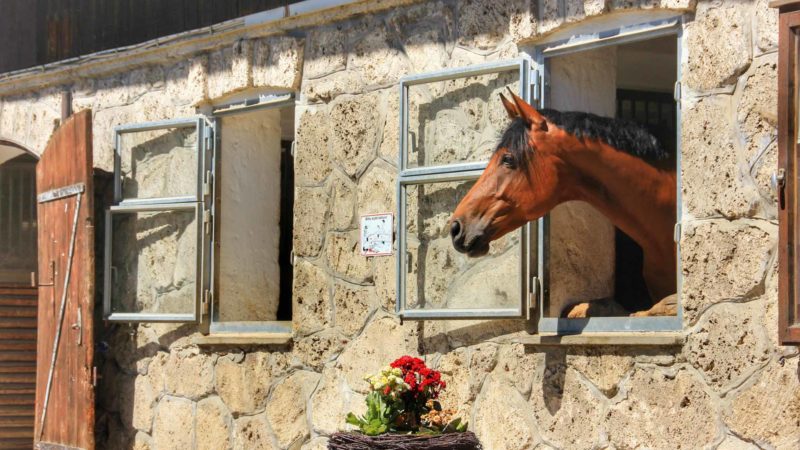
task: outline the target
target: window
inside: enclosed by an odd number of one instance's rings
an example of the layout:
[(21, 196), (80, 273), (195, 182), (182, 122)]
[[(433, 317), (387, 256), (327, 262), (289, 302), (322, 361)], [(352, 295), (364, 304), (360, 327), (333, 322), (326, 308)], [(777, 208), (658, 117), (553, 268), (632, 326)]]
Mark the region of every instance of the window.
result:
[(531, 251), (535, 226), (529, 225), (493, 243), (488, 255), (480, 259), (470, 258), (455, 251), (449, 237), (448, 221), (455, 207), (481, 173), (493, 151), (498, 136), (506, 122), (506, 113), (498, 101), (500, 93), (512, 89), (525, 99), (530, 95), (530, 60), (523, 58), (517, 60), (479, 65), (404, 78), (401, 83), (401, 115), (400, 170), (398, 185), (398, 314), (406, 319), (472, 319), (525, 317), (528, 312), (530, 270), (535, 266)]
[[(675, 99), (675, 88), (679, 75), (680, 21), (673, 18), (654, 23), (623, 28), (541, 45), (534, 50), (544, 79), (540, 106), (565, 111), (579, 111), (636, 122), (648, 129), (659, 141), (669, 157), (656, 163), (660, 167), (676, 169), (676, 180), (679, 175), (679, 124)], [(643, 249), (595, 208), (584, 202), (571, 201), (561, 204), (544, 218), (541, 247), (543, 264), (541, 278), (543, 288), (537, 328), (540, 332), (553, 333), (680, 330), (682, 323), (679, 299), (676, 316), (630, 317), (631, 313), (648, 309), (661, 298), (651, 298), (643, 276)], [(573, 306), (582, 303), (590, 306), (588, 318), (565, 318)], [(670, 226), (679, 223), (680, 195), (676, 184), (677, 203)], [(679, 254), (676, 254), (674, 272), (676, 278), (672, 292), (679, 292), (677, 281)], [(664, 238), (671, 241), (675, 235), (667, 232)]]
[(107, 320), (132, 322), (153, 321), (188, 322), (207, 322), (210, 333), (291, 332), (291, 246), (294, 186), (291, 150), (294, 130), (294, 97), (290, 94), (261, 96), (217, 107), (206, 117), (122, 126), (116, 129), (115, 180), (115, 201), (107, 213), (106, 271), (104, 304)]
[[(625, 118), (648, 127), (658, 138), (670, 156), (664, 164), (672, 168), (679, 167), (679, 110), (674, 99), (680, 66), (681, 18), (669, 17), (650, 23), (637, 23), (555, 39), (530, 49), (534, 59), (469, 67), (408, 77), (401, 81), (400, 177), (398, 183), (398, 314), (405, 319), (502, 318), (530, 318), (529, 328), (550, 334), (593, 332), (680, 330), (682, 322), (679, 298), (676, 316), (630, 317), (630, 313), (648, 308), (652, 301), (642, 276), (642, 249), (597, 210), (582, 202), (565, 202), (544, 217), (492, 243), (487, 257), (468, 258), (452, 250), (447, 220), (485, 166), (509, 121), (497, 95), (509, 85), (531, 104), (566, 111), (592, 112), (601, 116)], [(617, 307), (587, 318), (571, 319), (561, 317), (572, 304), (606, 298), (617, 298)], [(678, 178), (676, 207), (665, 239), (673, 240), (672, 226), (680, 222), (680, 195)], [(669, 271), (678, 278), (677, 266)], [(520, 74), (510, 81), (509, 73)]]
[(800, 344), (800, 297), (798, 297), (798, 254), (796, 250), (798, 235), (798, 186), (796, 182), (798, 163), (797, 159), (800, 142), (800, 97), (798, 53), (800, 49), (800, 11), (788, 12), (781, 11), (779, 22), (778, 108), (778, 130), (779, 168), (773, 180), (779, 196), (779, 338), (782, 344)]
[(107, 320), (131, 322), (147, 321), (160, 322), (200, 321), (210, 282), (207, 268), (210, 255), (210, 185), (212, 128), (200, 117), (122, 126), (115, 130), (116, 138), (114, 192), (114, 203), (106, 213), (105, 277), (104, 284), (104, 312)]
[(292, 143), (294, 139), (294, 99), (291, 94), (266, 96), (216, 108), (213, 114), (216, 131), (214, 193), (213, 270), (210, 332), (214, 333), (233, 332), (291, 332), (292, 290), (293, 272), (291, 262), (294, 186)]

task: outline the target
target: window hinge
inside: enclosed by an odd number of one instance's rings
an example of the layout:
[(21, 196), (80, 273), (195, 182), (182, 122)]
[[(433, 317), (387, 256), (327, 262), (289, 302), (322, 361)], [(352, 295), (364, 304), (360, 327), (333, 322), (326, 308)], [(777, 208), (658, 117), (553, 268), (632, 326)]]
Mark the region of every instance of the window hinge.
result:
[(529, 291), (527, 309), (526, 315), (528, 320), (531, 320), (537, 305), (540, 303), (540, 296), (541, 292), (539, 279), (536, 275), (531, 278), (530, 290)]
[(531, 69), (531, 99), (534, 104), (538, 103), (540, 99), (540, 95), (539, 88), (540, 85), (539, 72), (537, 69)]
[(213, 175), (211, 171), (212, 170), (207, 170), (205, 174), (205, 176), (203, 186), (203, 193), (204, 197), (207, 197), (211, 195), (211, 187), (213, 180)]
[(295, 266), (296, 260), (296, 256), (294, 251), (293, 249), (290, 251), (289, 260), (291, 266)]
[(674, 224), (674, 234), (673, 238), (675, 243), (679, 245), (681, 238), (681, 223), (679, 222)]
[(206, 149), (210, 149), (212, 148), (213, 136), (213, 131), (209, 130), (205, 137), (204, 136), (205, 143), (205, 147)]
[(290, 150), (290, 156), (293, 158), (295, 158), (296, 148), (296, 142), (294, 139), (291, 143)]
[(205, 289), (204, 292), (201, 307), (201, 314), (204, 315), (208, 315), (209, 313), (209, 307), (210, 303), (213, 299), (213, 294), (209, 289)]
[(209, 234), (210, 232), (211, 216), (211, 211), (209, 210), (204, 210), (203, 213), (203, 221), (205, 234)]
[(682, 94), (682, 88), (681, 83), (680, 81), (676, 81), (674, 85), (674, 90), (673, 94), (674, 96), (674, 100), (680, 105)]

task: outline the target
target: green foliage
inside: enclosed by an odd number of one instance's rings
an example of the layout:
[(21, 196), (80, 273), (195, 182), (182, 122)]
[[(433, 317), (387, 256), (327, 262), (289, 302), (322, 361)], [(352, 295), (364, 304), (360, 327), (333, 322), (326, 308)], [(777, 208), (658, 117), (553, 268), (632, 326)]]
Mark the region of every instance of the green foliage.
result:
[(357, 416), (351, 412), (348, 414), (346, 419), (347, 423), (357, 426), (366, 435), (373, 436), (392, 431), (394, 422), (403, 410), (402, 406), (390, 400), (375, 390), (366, 396), (367, 411), (365, 415), (361, 417)]

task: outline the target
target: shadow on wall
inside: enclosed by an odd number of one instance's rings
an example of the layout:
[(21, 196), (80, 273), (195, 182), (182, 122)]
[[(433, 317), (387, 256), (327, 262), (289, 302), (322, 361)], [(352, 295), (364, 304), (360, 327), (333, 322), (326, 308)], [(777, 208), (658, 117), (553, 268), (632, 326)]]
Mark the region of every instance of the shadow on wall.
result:
[[(453, 211), (472, 185), (474, 181), (458, 181), (416, 185), (407, 187), (409, 251), (416, 260), (411, 263), (412, 273), (408, 275), (414, 293), (408, 292), (407, 305), (416, 308), (460, 308), (513, 307), (518, 298), (514, 280), (519, 278), (519, 271), (513, 268), (518, 259), (516, 252), (519, 248), (517, 233), (494, 243), (490, 255), (482, 258), (469, 258), (455, 251), (450, 240), (448, 222)], [(445, 164), (483, 161), (491, 156), (507, 123), (506, 113), (495, 98), (508, 87), (518, 89), (517, 72), (510, 71), (501, 73), (411, 86), (409, 90), (409, 115), (412, 129), (416, 129), (408, 154), (408, 167), (426, 167)], [(481, 335), (493, 332), (488, 328), (470, 324), (465, 328), (481, 328)], [(479, 278), (483, 280), (475, 286), (474, 280)]]

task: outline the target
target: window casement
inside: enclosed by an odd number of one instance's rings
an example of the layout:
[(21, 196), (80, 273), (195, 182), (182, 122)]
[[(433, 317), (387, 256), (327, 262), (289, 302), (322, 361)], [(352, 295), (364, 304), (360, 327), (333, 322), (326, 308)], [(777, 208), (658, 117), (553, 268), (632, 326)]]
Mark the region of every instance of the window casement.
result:
[(201, 320), (204, 301), (208, 296), (210, 283), (211, 202), (210, 193), (212, 127), (203, 117), (126, 125), (115, 128), (114, 181), (114, 201), (106, 213), (105, 269), (104, 274), (104, 315), (108, 321), (134, 322), (195, 322)]
[(463, 319), (524, 318), (529, 314), (532, 283), (536, 273), (535, 248), (537, 224), (530, 224), (494, 243), (488, 255), (480, 259), (471, 259), (454, 251), (447, 230), (449, 215), (486, 166), (507, 113), (499, 105), (498, 94), (511, 89), (523, 98), (531, 100), (531, 62), (527, 57), (511, 60), (446, 70), (402, 78), (400, 85), (400, 138), (398, 192), (397, 314), (404, 319)]
[(209, 333), (217, 335), (291, 334), (291, 237), (293, 186), (292, 144), (294, 131), (294, 94), (269, 94), (213, 107), (207, 116), (159, 122), (127, 125), (116, 128), (114, 203), (106, 213), (104, 314), (107, 320), (126, 322), (202, 322)]
[(779, 341), (784, 345), (800, 343), (800, 306), (798, 269), (799, 265), (797, 246), (798, 238), (798, 186), (796, 178), (798, 174), (798, 154), (800, 150), (800, 73), (800, 62), (797, 57), (800, 50), (800, 11), (790, 11), (798, 5), (789, 5), (782, 8), (779, 21), (778, 106), (778, 169), (773, 178), (773, 185), (777, 189), (779, 206)]
[[(507, 122), (495, 86), (479, 78), (493, 72), (519, 71), (513, 88), (523, 99), (540, 108), (587, 111), (606, 116), (624, 117), (672, 134), (663, 139), (672, 147), (677, 180), (676, 237), (680, 222), (680, 80), (681, 17), (658, 15), (656, 21), (617, 24), (616, 28), (592, 25), (579, 34), (559, 35), (528, 49), (531, 58), (461, 68), (405, 77), (401, 82), (398, 199), (397, 315), (405, 319), (471, 319), (528, 318), (527, 330), (545, 334), (676, 331), (682, 328), (682, 312), (678, 298), (677, 315), (656, 317), (611, 316), (570, 319), (560, 317), (565, 300), (584, 294), (586, 302), (611, 295), (619, 288), (614, 271), (622, 267), (614, 259), (624, 237), (608, 222), (603, 226), (606, 234), (593, 234), (594, 219), (605, 219), (587, 205), (578, 205), (559, 218), (559, 209), (494, 242), (488, 257), (469, 259), (453, 251), (447, 231), (441, 229), (473, 181), (480, 176)], [(596, 244), (599, 239), (608, 244), (605, 251), (592, 250), (605, 259), (581, 260), (581, 245)], [(502, 112), (500, 125), (491, 116), (488, 128), (477, 127), (475, 118), (496, 107)], [(640, 66), (650, 64), (663, 75), (643, 80)], [(586, 230), (571, 229), (566, 221), (570, 215), (585, 223)], [(599, 71), (607, 70), (610, 82), (606, 85), (592, 84)], [(604, 286), (593, 285), (595, 273), (605, 271)], [(520, 247), (516, 261), (508, 257), (507, 246)], [(676, 266), (677, 280), (676, 292), (680, 293), (680, 272)], [(462, 136), (450, 129), (460, 124)], [(605, 96), (598, 112), (598, 96)], [(519, 295), (510, 296), (510, 285)], [(609, 66), (591, 65), (596, 61)]]

